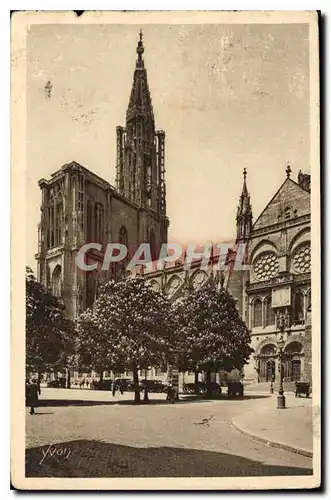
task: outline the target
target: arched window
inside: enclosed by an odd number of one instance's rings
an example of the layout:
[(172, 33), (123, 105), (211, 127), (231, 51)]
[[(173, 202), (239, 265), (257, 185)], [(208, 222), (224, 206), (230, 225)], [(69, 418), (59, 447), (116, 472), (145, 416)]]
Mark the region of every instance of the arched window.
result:
[(265, 320), (265, 326), (270, 326), (275, 325), (275, 314), (272, 308), (271, 302), (271, 298), (270, 296), (266, 298), (264, 304), (265, 308), (265, 312), (264, 316)]
[(254, 301), (253, 308), (253, 327), (261, 327), (262, 325), (262, 303), (261, 299), (257, 299)]
[(151, 229), (149, 232), (149, 239), (150, 249), (151, 253), (152, 261), (156, 260), (157, 256), (156, 241), (155, 234), (153, 230)]
[(128, 249), (128, 233), (126, 228), (124, 227), (126, 226), (122, 226), (119, 233), (119, 243), (125, 245)]
[(95, 227), (96, 233), (95, 238), (96, 236), (96, 242), (101, 243), (103, 243), (104, 237), (104, 211), (103, 207), (101, 203), (96, 203), (95, 208)]
[(61, 266), (59, 265), (57, 265), (54, 270), (52, 276), (52, 291), (53, 295), (57, 297), (61, 297)]
[(86, 306), (87, 308), (91, 308), (93, 304), (96, 297), (96, 281), (93, 275), (93, 271), (92, 273), (91, 271), (87, 273), (86, 290)]
[(127, 248), (127, 254), (124, 260), (118, 263), (119, 275), (122, 277), (126, 276), (125, 275), (125, 269), (127, 265), (129, 258), (128, 238), (128, 234), (127, 229), (123, 226), (122, 226), (119, 233), (119, 243), (123, 245)]
[(49, 223), (48, 240), (48, 247), (51, 248), (55, 246), (54, 227), (54, 222), (55, 216), (54, 218), (55, 205), (54, 198), (51, 194), (51, 197), (49, 201), (48, 214)]
[(93, 201), (89, 200), (87, 202), (87, 242), (89, 243), (93, 241), (93, 209), (92, 202)]
[(304, 297), (302, 292), (297, 292), (294, 296), (293, 307), (293, 314), (294, 322), (297, 324), (303, 323), (304, 319)]
[(54, 246), (59, 246), (62, 242), (62, 238), (63, 228), (62, 230), (63, 222), (63, 207), (62, 196), (61, 196), (57, 199), (55, 209), (55, 237)]

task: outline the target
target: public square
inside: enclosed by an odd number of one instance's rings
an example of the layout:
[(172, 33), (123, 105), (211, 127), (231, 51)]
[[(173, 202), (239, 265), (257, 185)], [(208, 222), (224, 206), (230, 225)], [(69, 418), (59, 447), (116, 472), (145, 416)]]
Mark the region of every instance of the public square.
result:
[(167, 403), (163, 394), (150, 394), (149, 404), (133, 405), (133, 393), (116, 394), (114, 398), (110, 392), (73, 389), (43, 389), (36, 415), (31, 416), (26, 408), (26, 475), (42, 477), (212, 477), (298, 475), (312, 475), (312, 416), (311, 399), (295, 398), (293, 394), (287, 394), (287, 410), (277, 410), (276, 395), (247, 390), (243, 398), (229, 399), (225, 396), (220, 399), (213, 400), (181, 395), (180, 401), (175, 404)]

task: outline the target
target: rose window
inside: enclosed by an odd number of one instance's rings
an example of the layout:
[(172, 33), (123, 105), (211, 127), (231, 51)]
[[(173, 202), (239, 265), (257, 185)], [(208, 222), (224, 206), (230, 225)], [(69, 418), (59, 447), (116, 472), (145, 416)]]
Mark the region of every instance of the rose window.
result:
[(295, 252), (292, 259), (292, 264), (295, 271), (299, 273), (305, 273), (310, 272), (311, 266), (311, 249), (309, 244), (301, 246), (300, 246)]
[(260, 281), (265, 281), (275, 276), (278, 272), (279, 263), (276, 254), (269, 252), (271, 253), (266, 253), (262, 255), (255, 261), (254, 266), (254, 273), (256, 278)]

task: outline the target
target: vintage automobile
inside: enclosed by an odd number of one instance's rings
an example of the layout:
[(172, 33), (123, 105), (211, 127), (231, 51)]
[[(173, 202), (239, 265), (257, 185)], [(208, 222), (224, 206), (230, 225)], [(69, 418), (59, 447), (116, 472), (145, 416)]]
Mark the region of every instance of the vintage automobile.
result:
[(50, 388), (65, 388), (66, 386), (66, 379), (64, 378), (60, 378), (55, 380), (49, 381), (47, 383), (47, 387)]
[(206, 394), (221, 395), (222, 391), (221, 387), (218, 383), (214, 382), (208, 383), (200, 382), (196, 383), (190, 383), (184, 384), (183, 388), (183, 392), (187, 394)]
[(147, 387), (148, 392), (161, 393), (165, 392), (167, 388), (167, 387), (162, 381), (158, 380), (151, 380), (145, 379), (140, 382), (139, 387), (141, 391), (144, 391)]
[(310, 395), (311, 391), (311, 387), (309, 382), (299, 382), (297, 381), (295, 385), (295, 397), (297, 397), (301, 395), (305, 395), (307, 399)]
[(244, 385), (239, 381), (228, 381), (227, 384), (227, 393), (228, 397), (242, 397), (244, 394)]

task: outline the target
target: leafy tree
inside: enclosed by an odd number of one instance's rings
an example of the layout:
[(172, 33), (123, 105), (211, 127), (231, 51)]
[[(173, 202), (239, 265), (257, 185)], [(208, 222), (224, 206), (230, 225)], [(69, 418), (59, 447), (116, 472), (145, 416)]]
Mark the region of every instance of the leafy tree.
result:
[(248, 363), (248, 359), (252, 351), (250, 347), (250, 333), (245, 324), (241, 319), (237, 310), (233, 297), (224, 289), (217, 290), (213, 284), (209, 284), (204, 287), (193, 292), (175, 306), (175, 315), (177, 319), (177, 348), (179, 355), (179, 368), (183, 371), (207, 372), (207, 381), (211, 373), (223, 370), (230, 371), (235, 368), (241, 370), (244, 365)]
[(93, 313), (89, 312), (86, 317), (81, 317), (81, 321), (77, 331), (79, 338), (77, 342), (81, 358), (90, 359), (91, 364), (98, 358), (105, 360), (114, 371), (118, 367), (132, 371), (135, 390), (135, 402), (140, 402), (140, 396), (138, 371), (147, 369), (151, 366), (159, 366), (164, 363), (169, 352), (168, 348), (171, 326), (171, 305), (161, 293), (152, 289), (150, 285), (140, 276), (116, 281), (110, 281), (101, 288), (99, 295), (93, 306)]
[(80, 371), (89, 370), (93, 370), (100, 373), (100, 381), (102, 381), (103, 375), (103, 371), (106, 369), (111, 368), (112, 358), (110, 355), (112, 349), (111, 338), (103, 329), (99, 328), (99, 322), (97, 316), (94, 314), (93, 309), (87, 309), (76, 319), (75, 357), (74, 364)]
[(42, 372), (50, 369), (59, 368), (63, 368), (67, 361), (68, 356), (72, 353), (73, 345), (73, 322), (66, 317), (65, 312), (65, 308), (60, 299), (56, 297), (40, 283), (35, 278), (31, 269), (27, 267), (26, 270), (26, 365), (37, 371), (39, 377)]

